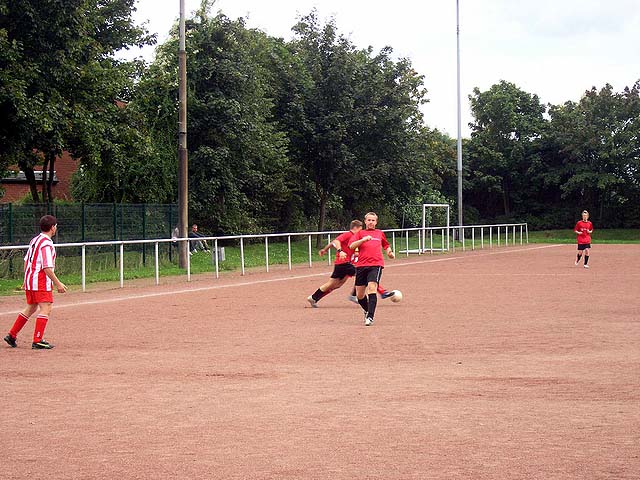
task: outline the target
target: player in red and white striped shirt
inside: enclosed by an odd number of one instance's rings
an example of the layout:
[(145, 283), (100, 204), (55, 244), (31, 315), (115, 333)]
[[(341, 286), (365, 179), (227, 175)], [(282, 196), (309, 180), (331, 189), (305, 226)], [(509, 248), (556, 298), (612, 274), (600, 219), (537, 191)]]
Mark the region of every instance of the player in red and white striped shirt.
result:
[(39, 309), (35, 327), (32, 345), (32, 349), (50, 349), (54, 347), (42, 338), (44, 333), (52, 307), (53, 299), (52, 289), (55, 284), (58, 293), (65, 293), (68, 289), (57, 277), (54, 271), (56, 255), (55, 248), (51, 239), (57, 232), (57, 219), (50, 215), (45, 215), (40, 220), (41, 233), (32, 239), (25, 257), (25, 272), (23, 286), (26, 296), (27, 305), (19, 315), (9, 333), (4, 339), (10, 346), (15, 348), (17, 335), (25, 325), (30, 317)]

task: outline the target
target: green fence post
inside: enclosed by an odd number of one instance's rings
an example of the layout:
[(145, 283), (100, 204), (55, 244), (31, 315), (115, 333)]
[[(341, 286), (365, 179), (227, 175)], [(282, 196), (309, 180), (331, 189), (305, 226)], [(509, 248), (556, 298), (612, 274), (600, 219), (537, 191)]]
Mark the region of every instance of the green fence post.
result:
[(9, 222), (8, 242), (11, 243), (13, 242), (13, 205), (14, 204), (10, 203), (8, 204)]
[[(9, 229), (8, 238), (9, 244), (13, 244), (13, 204), (9, 202), (8, 206), (9, 218)], [(9, 259), (9, 269), (10, 275), (13, 274), (14, 269), (13, 268), (13, 255), (10, 254)]]
[(86, 211), (85, 204), (86, 203), (82, 202), (81, 207), (82, 211), (81, 220), (81, 238), (82, 242), (85, 242), (85, 233), (86, 215)]
[[(117, 239), (117, 218), (116, 205), (115, 201), (112, 205), (113, 230), (113, 240), (116, 241)], [(115, 244), (114, 244), (113, 248), (114, 268), (117, 268), (118, 264), (117, 263), (117, 248)]]

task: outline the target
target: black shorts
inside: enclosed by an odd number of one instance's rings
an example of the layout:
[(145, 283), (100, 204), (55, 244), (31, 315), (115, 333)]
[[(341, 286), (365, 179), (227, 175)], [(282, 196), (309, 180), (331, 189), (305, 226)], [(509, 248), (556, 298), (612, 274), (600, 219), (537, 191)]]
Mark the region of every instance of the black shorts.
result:
[(355, 276), (356, 271), (355, 267), (350, 263), (345, 263), (341, 264), (336, 264), (330, 278), (342, 279), (348, 276), (351, 277)]
[(591, 248), (591, 244), (589, 243), (587, 244), (578, 244), (578, 251), (582, 251), (586, 249)]
[(356, 267), (356, 275), (355, 286), (366, 286), (369, 282), (374, 282), (379, 284), (382, 273), (383, 267), (381, 266), (370, 266), (366, 267)]

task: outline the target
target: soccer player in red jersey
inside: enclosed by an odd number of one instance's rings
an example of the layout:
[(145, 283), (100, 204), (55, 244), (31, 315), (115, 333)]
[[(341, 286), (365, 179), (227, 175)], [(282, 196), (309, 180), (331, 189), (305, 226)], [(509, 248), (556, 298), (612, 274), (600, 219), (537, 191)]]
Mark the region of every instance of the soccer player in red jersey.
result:
[(50, 215), (45, 215), (40, 220), (41, 233), (32, 239), (25, 257), (25, 272), (23, 286), (26, 296), (26, 306), (18, 316), (8, 335), (3, 338), (11, 347), (15, 348), (17, 335), (25, 325), (32, 314), (39, 310), (36, 320), (32, 345), (32, 349), (49, 349), (54, 348), (43, 337), (52, 307), (53, 299), (52, 287), (55, 285), (59, 293), (65, 293), (67, 289), (66, 285), (59, 280), (54, 271), (55, 267), (56, 252), (51, 238), (57, 233), (57, 219)]
[(358, 301), (365, 313), (365, 327), (373, 324), (377, 300), (377, 290), (384, 266), (383, 248), (389, 258), (394, 259), (395, 255), (384, 233), (376, 228), (378, 219), (377, 213), (370, 212), (365, 215), (365, 229), (354, 235), (350, 248), (353, 250), (358, 249), (359, 253), (356, 271), (356, 294)]
[(308, 297), (307, 300), (313, 308), (317, 308), (319, 300), (334, 290), (339, 288), (351, 277), (355, 275), (355, 268), (351, 262), (353, 253), (349, 247), (353, 236), (361, 230), (363, 225), (360, 220), (353, 220), (350, 225), (350, 230), (341, 234), (335, 239), (320, 250), (318, 255), (323, 256), (332, 247), (337, 250), (335, 261), (334, 270), (329, 280)]
[(593, 231), (593, 224), (589, 220), (589, 212), (585, 209), (582, 213), (582, 220), (578, 221), (573, 231), (577, 234), (577, 258), (575, 262), (576, 267), (579, 263), (583, 253), (584, 253), (584, 268), (589, 268), (588, 262), (589, 260), (589, 250), (591, 247), (591, 234)]

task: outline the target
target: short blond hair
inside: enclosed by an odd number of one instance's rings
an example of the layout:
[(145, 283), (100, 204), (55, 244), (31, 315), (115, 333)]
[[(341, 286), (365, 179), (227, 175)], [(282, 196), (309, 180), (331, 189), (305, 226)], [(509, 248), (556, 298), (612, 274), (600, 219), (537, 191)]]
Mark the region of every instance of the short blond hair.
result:
[(365, 220), (367, 216), (373, 216), (377, 218), (378, 218), (378, 215), (374, 212), (369, 212), (364, 215)]

